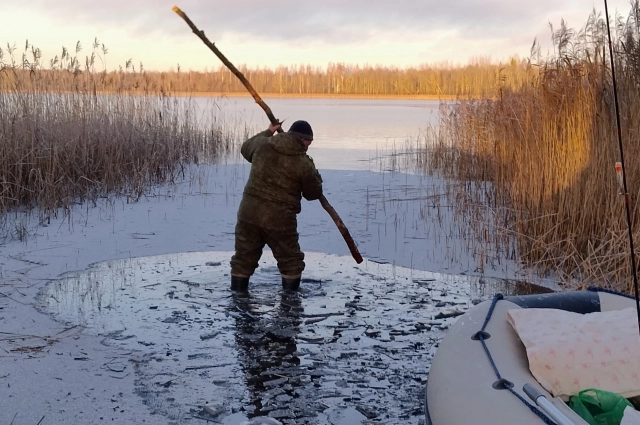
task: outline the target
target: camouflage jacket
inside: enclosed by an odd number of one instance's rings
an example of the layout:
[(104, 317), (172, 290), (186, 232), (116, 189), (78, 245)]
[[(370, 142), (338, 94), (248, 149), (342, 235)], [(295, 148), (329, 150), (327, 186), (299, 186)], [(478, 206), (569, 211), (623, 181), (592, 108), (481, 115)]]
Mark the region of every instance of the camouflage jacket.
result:
[(301, 210), (301, 198), (312, 200), (319, 199), (322, 194), (322, 179), (312, 160), (306, 153), (299, 137), (289, 133), (283, 132), (272, 136), (268, 129), (248, 139), (242, 146), (241, 151), (244, 158), (252, 164), (250, 174), (244, 189), (243, 199), (238, 212), (238, 219), (256, 224), (269, 229), (275, 229), (295, 225), (296, 216)]

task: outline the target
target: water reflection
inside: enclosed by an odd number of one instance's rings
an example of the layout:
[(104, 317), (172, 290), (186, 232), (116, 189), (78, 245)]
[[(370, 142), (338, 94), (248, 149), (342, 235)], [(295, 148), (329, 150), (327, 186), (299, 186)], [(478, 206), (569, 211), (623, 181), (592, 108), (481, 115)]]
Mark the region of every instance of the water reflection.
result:
[(485, 298), (490, 298), (497, 294), (501, 294), (505, 296), (511, 296), (537, 294), (548, 293), (555, 292), (551, 288), (535, 284), (530, 282), (517, 280), (480, 277), (470, 277), (470, 293), (472, 297)]
[(436, 273), (430, 273), (430, 277), (424, 280), (418, 279), (414, 279), (415, 282), (421, 285), (429, 286), (430, 282), (440, 281), (445, 283), (445, 286), (458, 287), (461, 285), (465, 288), (465, 293), (476, 303), (480, 301), (490, 299), (499, 293), (505, 297), (512, 296), (540, 294), (555, 292), (562, 289), (557, 288), (557, 284), (549, 283), (549, 286), (545, 286), (548, 282), (541, 282), (544, 284), (539, 284), (524, 280), (509, 279), (472, 275), (451, 275)]
[(300, 406), (294, 401), (299, 395), (299, 388), (311, 380), (300, 368), (300, 360), (297, 356), (297, 348), (296, 337), (300, 332), (303, 310), (300, 292), (291, 293), (282, 291), (274, 300), (272, 294), (247, 295), (233, 294), (229, 307), (235, 318), (235, 337), (238, 353), (238, 362), (245, 376), (246, 386), (249, 392), (249, 400), (245, 407), (249, 418), (268, 415), (280, 419), (287, 418), (292, 419), (300, 416)]

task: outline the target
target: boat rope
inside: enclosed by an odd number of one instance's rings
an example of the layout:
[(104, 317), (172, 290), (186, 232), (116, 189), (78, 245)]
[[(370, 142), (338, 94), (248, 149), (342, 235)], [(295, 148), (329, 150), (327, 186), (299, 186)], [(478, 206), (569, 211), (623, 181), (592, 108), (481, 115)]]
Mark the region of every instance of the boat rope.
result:
[(513, 383), (503, 378), (502, 377), (494, 361), (490, 351), (485, 341), (485, 340), (489, 335), (484, 331), (489, 322), (498, 301), (502, 300), (504, 298), (502, 294), (498, 294), (493, 297), (492, 303), (489, 309), (483, 325), (481, 329), (474, 337), (481, 342), (485, 352), (486, 353), (496, 375), (503, 388), (508, 390), (522, 402), (529, 407), (530, 410), (539, 417), (540, 417), (543, 422), (548, 425), (558, 425), (553, 421), (543, 412), (535, 406), (530, 403), (522, 396), (513, 389)]

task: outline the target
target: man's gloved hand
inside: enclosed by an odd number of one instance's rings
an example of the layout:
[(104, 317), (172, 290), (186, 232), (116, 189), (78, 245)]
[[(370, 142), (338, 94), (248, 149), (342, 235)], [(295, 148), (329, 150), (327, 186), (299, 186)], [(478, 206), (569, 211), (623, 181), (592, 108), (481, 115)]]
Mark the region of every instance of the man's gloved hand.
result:
[(280, 122), (279, 124), (270, 124), (268, 128), (268, 129), (273, 135), (281, 126)]

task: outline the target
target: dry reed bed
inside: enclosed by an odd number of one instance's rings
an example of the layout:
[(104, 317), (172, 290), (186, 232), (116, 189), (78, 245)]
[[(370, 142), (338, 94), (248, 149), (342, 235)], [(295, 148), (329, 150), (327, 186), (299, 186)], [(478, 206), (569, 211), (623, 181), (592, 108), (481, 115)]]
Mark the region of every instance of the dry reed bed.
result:
[[(593, 15), (585, 29), (577, 33), (563, 26), (554, 35), (556, 56), (541, 63), (541, 73), (517, 90), (502, 90), (498, 100), (475, 101), (462, 99), (442, 113), (442, 124), (427, 167), (467, 183), (458, 186), (449, 194), (461, 219), (474, 227), (474, 239), (481, 242), (491, 240), (507, 256), (516, 257), (542, 275), (554, 275), (570, 288), (592, 284), (631, 292), (632, 281), (624, 206), (614, 171), (614, 163), (620, 160), (609, 58), (603, 58), (606, 23)], [(638, 200), (640, 192), (640, 146), (638, 142), (640, 105), (638, 29), (633, 18), (639, 13), (637, 1), (628, 22), (618, 22), (616, 67), (626, 170), (634, 224), (640, 219)], [(640, 242), (640, 230), (634, 229), (634, 238)]]
[(104, 98), (78, 93), (59, 95), (39, 93), (0, 93), (0, 169), (0, 213), (19, 207), (37, 207), (44, 210), (64, 207), (73, 202), (120, 193), (136, 199), (154, 184), (173, 180), (179, 176), (185, 165), (213, 159), (233, 146), (232, 140), (226, 137), (220, 125), (204, 130), (177, 101), (155, 97), (112, 97)]
[[(73, 203), (121, 194), (136, 200), (156, 183), (171, 182), (182, 176), (186, 165), (214, 160), (234, 149), (239, 136), (215, 116), (208, 117), (196, 116), (192, 105), (188, 100), (165, 97), (160, 91), (143, 96), (113, 95), (103, 96), (94, 94), (91, 89), (101, 73), (92, 72), (94, 58), (87, 58), (86, 70), (80, 71), (78, 59), (66, 57), (56, 65), (51, 66), (59, 72), (45, 74), (39, 60), (39, 51), (28, 45), (20, 62), (15, 60), (11, 51), (0, 57), (0, 191), (0, 217), (5, 217), (8, 211), (23, 209), (37, 209), (43, 218), (61, 208), (65, 209)], [(31, 81), (28, 87), (16, 77), (16, 69), (28, 70)]]

